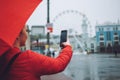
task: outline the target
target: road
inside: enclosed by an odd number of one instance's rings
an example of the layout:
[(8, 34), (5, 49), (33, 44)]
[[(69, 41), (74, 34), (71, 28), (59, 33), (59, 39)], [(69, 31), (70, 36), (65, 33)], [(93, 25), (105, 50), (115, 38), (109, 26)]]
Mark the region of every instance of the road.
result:
[(120, 80), (120, 55), (117, 56), (119, 57), (115, 57), (114, 54), (104, 54), (101, 53), (97, 54), (91, 54), (87, 55), (83, 54), (74, 54), (71, 61), (65, 70), (64, 73), (65, 74), (70, 77), (74, 80)]

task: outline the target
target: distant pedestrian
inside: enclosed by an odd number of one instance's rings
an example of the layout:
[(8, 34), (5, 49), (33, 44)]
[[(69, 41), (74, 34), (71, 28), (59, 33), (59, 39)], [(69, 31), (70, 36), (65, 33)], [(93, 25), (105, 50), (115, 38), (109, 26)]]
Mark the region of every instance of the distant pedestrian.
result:
[(52, 54), (53, 57), (55, 57), (55, 51), (53, 51)]

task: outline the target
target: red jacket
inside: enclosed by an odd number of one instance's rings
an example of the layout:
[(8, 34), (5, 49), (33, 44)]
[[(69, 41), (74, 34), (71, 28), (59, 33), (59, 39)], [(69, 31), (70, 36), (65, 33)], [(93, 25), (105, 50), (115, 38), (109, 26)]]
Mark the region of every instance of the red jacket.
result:
[[(53, 58), (45, 56), (41, 54), (39, 54), (30, 50), (28, 50), (24, 52), (21, 53), (17, 58), (12, 65), (10, 70), (8, 74), (8, 76), (6, 76), (7, 80), (40, 80), (40, 76), (43, 75), (47, 75), (57, 73), (63, 71), (69, 62), (71, 58), (72, 54), (72, 50), (71, 46), (66, 46), (60, 53), (60, 54), (57, 58)], [(10, 58), (10, 57), (15, 54), (17, 54), (12, 51), (10, 51), (10, 52), (7, 56), (8, 62)], [(14, 50), (19, 48), (13, 48)]]

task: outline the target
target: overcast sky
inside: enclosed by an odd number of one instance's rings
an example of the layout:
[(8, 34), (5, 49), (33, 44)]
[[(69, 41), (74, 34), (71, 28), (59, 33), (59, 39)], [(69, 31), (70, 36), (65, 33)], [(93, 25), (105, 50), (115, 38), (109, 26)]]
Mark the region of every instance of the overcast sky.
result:
[[(59, 29), (61, 25), (62, 26), (65, 27), (62, 25), (68, 26), (74, 26), (74, 28), (77, 28), (79, 24), (80, 25), (81, 25), (80, 20), (80, 15), (79, 15), (72, 13), (68, 14), (64, 14), (58, 17), (55, 21), (54, 23), (53, 21), (56, 16), (64, 11), (71, 10), (77, 11), (81, 13), (85, 14), (90, 22), (91, 26), (94, 28), (96, 24), (96, 23), (101, 24), (105, 23), (106, 22), (117, 22), (118, 19), (120, 19), (120, 0), (50, 0), (50, 22), (53, 23), (54, 31), (56, 34), (57, 30), (55, 29)], [(36, 9), (29, 19), (27, 23), (27, 24), (31, 26), (32, 25), (44, 25), (46, 24), (47, 14), (47, 3), (46, 1), (48, 0), (43, 0), (43, 1)], [(71, 18), (72, 22), (70, 22), (69, 25), (66, 25), (69, 23), (65, 23), (68, 22), (65, 20), (70, 20)], [(74, 25), (75, 24), (77, 25)]]

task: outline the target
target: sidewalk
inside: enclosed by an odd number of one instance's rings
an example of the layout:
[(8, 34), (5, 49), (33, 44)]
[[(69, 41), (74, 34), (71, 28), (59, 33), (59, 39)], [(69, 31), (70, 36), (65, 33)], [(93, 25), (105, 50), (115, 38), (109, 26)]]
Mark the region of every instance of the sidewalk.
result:
[(67, 76), (63, 73), (59, 73), (57, 74), (49, 75), (43, 76), (42, 75), (41, 80), (73, 80), (71, 78)]

